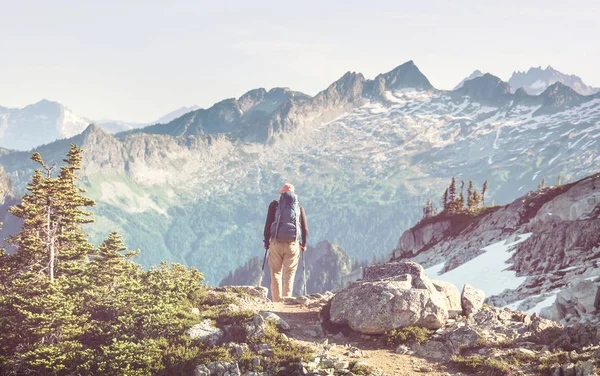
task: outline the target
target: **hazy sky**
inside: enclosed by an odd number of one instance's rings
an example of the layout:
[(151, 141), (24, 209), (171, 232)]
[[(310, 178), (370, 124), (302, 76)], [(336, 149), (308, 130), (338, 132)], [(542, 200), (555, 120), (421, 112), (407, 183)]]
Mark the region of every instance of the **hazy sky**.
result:
[(80, 115), (93, 119), (107, 118), (148, 123), (176, 108), (196, 104), (206, 108), (223, 98), (237, 97), (253, 88), (285, 86), (314, 95), (348, 71), (358, 71), (370, 78), (412, 59), (436, 88), (450, 89), (475, 69), (491, 72), (507, 81), (513, 70), (525, 70), (531, 66), (550, 65), (564, 73), (578, 74), (589, 85), (600, 86), (600, 1), (525, 0), (409, 1), (258, 1), (111, 1), (0, 0), (0, 106), (21, 107), (44, 98), (61, 102)]

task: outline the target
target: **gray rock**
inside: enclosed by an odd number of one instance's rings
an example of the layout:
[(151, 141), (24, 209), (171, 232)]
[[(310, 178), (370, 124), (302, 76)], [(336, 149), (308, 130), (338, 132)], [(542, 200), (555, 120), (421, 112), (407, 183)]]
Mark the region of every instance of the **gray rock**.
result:
[(246, 323), (244, 327), (247, 340), (248, 339), (252, 339), (264, 335), (265, 331), (265, 319), (260, 315), (256, 314)]
[(600, 289), (596, 283), (586, 280), (576, 280), (571, 283), (562, 291), (557, 294), (554, 304), (548, 309), (544, 311), (544, 316), (556, 321), (560, 321), (564, 319), (568, 322), (577, 320), (577, 322), (587, 322), (593, 318), (589, 314), (596, 311), (600, 306)]
[(213, 362), (206, 367), (211, 371), (210, 376), (242, 376), (238, 366), (237, 362)]
[(199, 365), (195, 368), (194, 375), (195, 376), (210, 376), (211, 374), (209, 369), (204, 365)]
[(213, 326), (210, 320), (207, 319), (195, 325), (186, 332), (189, 337), (193, 339), (198, 339), (205, 343), (213, 346), (217, 344), (224, 334), (222, 330)]
[(451, 283), (444, 281), (436, 280), (432, 280), (432, 282), (437, 291), (441, 292), (445, 298), (449, 316), (449, 318), (455, 318), (461, 314), (462, 314), (461, 297), (459, 291), (457, 287)]
[(482, 308), (485, 297), (485, 292), (479, 289), (477, 289), (465, 283), (461, 296), (461, 302), (463, 315), (468, 317), (478, 312)]
[(194, 372), (194, 376), (241, 376), (238, 364), (235, 362), (213, 362), (206, 366), (202, 365), (197, 366)]
[(273, 352), (271, 347), (270, 344), (264, 343), (262, 343), (257, 346), (258, 352), (260, 354), (264, 356), (272, 356)]
[(309, 305), (311, 302), (310, 298), (307, 296), (301, 296), (296, 298), (296, 302), (301, 305)]
[(444, 297), (433, 285), (419, 264), (408, 261), (404, 261), (373, 266), (365, 270), (365, 280), (354, 282), (334, 296), (331, 304), (330, 319), (335, 324), (347, 324), (355, 331), (366, 334), (381, 334), (389, 330), (411, 325), (415, 325), (433, 329), (441, 328), (449, 317)]
[(274, 321), (279, 328), (283, 330), (288, 330), (290, 329), (290, 325), (284, 320), (276, 314), (272, 312), (262, 311), (258, 313), (266, 320), (270, 320)]

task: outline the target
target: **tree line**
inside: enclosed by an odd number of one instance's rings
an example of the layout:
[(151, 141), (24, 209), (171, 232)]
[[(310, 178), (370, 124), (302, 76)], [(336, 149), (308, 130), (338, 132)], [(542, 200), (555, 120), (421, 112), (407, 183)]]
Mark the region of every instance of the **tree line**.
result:
[(82, 226), (93, 222), (92, 214), (87, 209), (95, 205), (94, 201), (84, 196), (85, 191), (78, 186), (83, 150), (72, 143), (61, 167), (46, 164), (39, 153), (33, 153), (30, 158), (40, 166), (33, 174), (21, 203), (11, 208), (10, 213), (24, 220), (20, 232), (6, 240), (15, 248), (12, 254), (0, 249), (0, 373), (5, 375), (156, 375), (191, 374), (198, 363), (216, 360), (225, 353), (190, 339), (183, 333), (198, 320), (189, 310), (197, 306), (202, 312), (215, 304), (203, 284), (203, 275), (199, 271), (176, 264), (165, 264), (145, 270), (131, 259), (141, 251), (128, 250), (118, 232), (111, 232), (99, 247), (91, 244)]
[(466, 198), (464, 190), (465, 186), (465, 181), (461, 179), (460, 186), (460, 191), (457, 190), (457, 182), (455, 177), (452, 177), (450, 185), (445, 189), (441, 201), (441, 209), (435, 205), (431, 199), (428, 199), (423, 209), (423, 219), (430, 218), (436, 215), (441, 214), (474, 213), (480, 208), (485, 206), (485, 196), (488, 190), (488, 180), (483, 183), (481, 191), (474, 189), (473, 181), (469, 180)]

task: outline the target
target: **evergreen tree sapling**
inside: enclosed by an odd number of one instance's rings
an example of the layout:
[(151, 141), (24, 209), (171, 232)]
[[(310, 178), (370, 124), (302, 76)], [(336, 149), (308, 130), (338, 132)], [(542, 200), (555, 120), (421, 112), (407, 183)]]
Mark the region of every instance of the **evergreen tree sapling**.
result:
[(469, 183), (467, 191), (467, 206), (468, 210), (472, 210), (473, 208), (473, 184), (471, 180), (469, 180)]

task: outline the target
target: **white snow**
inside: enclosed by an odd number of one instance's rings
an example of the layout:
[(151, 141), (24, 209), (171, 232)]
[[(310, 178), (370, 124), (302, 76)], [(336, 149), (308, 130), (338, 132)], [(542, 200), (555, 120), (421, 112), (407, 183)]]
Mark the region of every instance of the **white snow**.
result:
[(546, 298), (542, 301), (538, 303), (533, 307), (525, 312), (529, 314), (537, 313), (539, 314), (542, 309), (550, 306), (555, 302), (557, 293), (554, 293)]
[(505, 269), (510, 265), (506, 263), (509, 259), (514, 251), (513, 247), (529, 238), (533, 233), (519, 235), (519, 240), (505, 245), (506, 239), (482, 248), (485, 252), (460, 266), (443, 274), (439, 274), (443, 267), (443, 263), (424, 269), (430, 278), (443, 280), (454, 284), (461, 290), (465, 283), (484, 291), (487, 297), (498, 294), (507, 289), (516, 289), (525, 281), (526, 277), (516, 277), (516, 273)]

